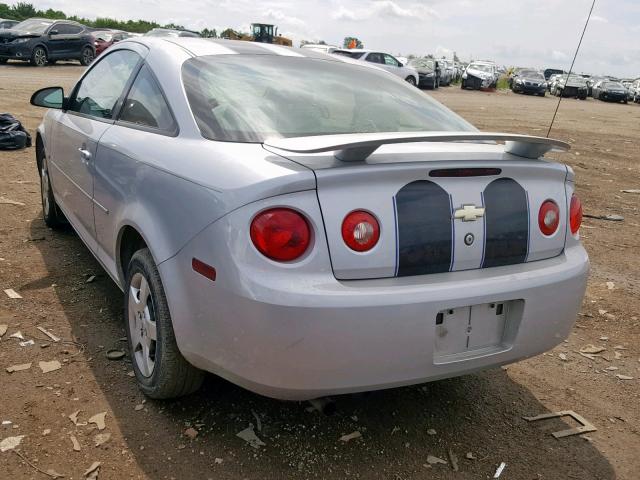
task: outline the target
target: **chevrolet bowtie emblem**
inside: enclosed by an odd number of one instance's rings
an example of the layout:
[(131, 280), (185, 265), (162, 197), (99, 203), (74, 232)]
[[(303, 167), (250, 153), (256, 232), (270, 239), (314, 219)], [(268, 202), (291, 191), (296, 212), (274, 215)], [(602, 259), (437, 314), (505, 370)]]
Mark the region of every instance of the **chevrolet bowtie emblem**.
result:
[(462, 208), (458, 209), (454, 212), (454, 219), (461, 219), (465, 222), (470, 221), (474, 221), (479, 218), (483, 217), (485, 213), (485, 207), (477, 207), (474, 205), (463, 205)]

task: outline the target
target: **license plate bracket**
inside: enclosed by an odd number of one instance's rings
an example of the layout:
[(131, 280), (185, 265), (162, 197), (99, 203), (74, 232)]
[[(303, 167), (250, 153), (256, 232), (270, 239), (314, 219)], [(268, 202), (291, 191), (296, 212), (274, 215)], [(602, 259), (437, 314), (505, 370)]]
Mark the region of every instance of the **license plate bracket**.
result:
[(436, 315), (435, 331), (434, 359), (436, 363), (445, 363), (493, 353), (507, 349), (510, 345), (511, 327), (522, 308), (523, 300), (513, 300), (511, 301), (501, 301), (447, 309), (440, 312)]

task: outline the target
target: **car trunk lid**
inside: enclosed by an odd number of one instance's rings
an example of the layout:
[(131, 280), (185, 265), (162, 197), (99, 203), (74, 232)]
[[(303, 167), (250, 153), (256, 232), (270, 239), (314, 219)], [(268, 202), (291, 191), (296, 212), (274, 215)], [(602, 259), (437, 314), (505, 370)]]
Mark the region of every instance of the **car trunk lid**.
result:
[[(364, 161), (348, 162), (337, 160), (332, 152), (311, 154), (279, 151), (283, 155), (314, 170), (317, 180), (317, 190), (334, 273), (340, 280), (407, 276), (495, 267), (533, 261), (557, 256), (564, 250), (567, 222), (567, 205), (565, 187), (567, 171), (564, 165), (519, 157), (505, 152), (502, 145), (459, 143), (425, 143), (382, 146)], [(344, 218), (353, 210), (364, 210), (374, 214), (380, 225), (380, 239), (372, 250), (362, 253), (351, 250), (343, 241), (341, 229)], [(555, 234), (544, 236), (538, 226), (538, 211), (543, 202), (550, 199), (557, 203), (560, 211), (560, 223)]]

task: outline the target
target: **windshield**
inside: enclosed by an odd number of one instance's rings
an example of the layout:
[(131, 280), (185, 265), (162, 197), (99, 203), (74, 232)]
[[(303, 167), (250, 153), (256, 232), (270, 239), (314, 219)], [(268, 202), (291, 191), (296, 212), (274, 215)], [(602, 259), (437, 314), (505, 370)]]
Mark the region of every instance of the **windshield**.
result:
[(519, 73), (519, 76), (526, 78), (533, 79), (544, 80), (544, 76), (540, 73), (535, 71), (523, 71)]
[(102, 41), (108, 42), (112, 40), (113, 36), (114, 35), (110, 32), (104, 31), (100, 31), (96, 32), (92, 32), (92, 35), (97, 39), (104, 40)]
[[(568, 79), (569, 82), (578, 84), (582, 85), (586, 85), (587, 82), (586, 79), (580, 76), (577, 76), (571, 75)], [(564, 78), (566, 79), (566, 75)]]
[(479, 70), (488, 73), (493, 73), (493, 67), (489, 65), (483, 64), (470, 64), (468, 68), (471, 69)]
[(255, 55), (250, 57), (243, 55), (209, 56), (189, 59), (183, 64), (182, 78), (191, 108), (203, 136), (213, 140), (241, 142), (262, 142), (269, 138), (376, 132), (448, 131), (475, 131), (474, 127), (439, 103), (394, 76), (370, 67), (317, 59), (282, 56)]
[(19, 23), (12, 28), (15, 30), (19, 30), (42, 34), (53, 24), (53, 21), (41, 20), (34, 19), (30, 19)]
[(421, 68), (432, 69), (434, 68), (433, 64), (433, 60), (417, 59), (412, 59), (409, 63), (409, 65), (414, 67)]
[(603, 88), (614, 89), (624, 89), (624, 88), (620, 83), (616, 82), (603, 82)]

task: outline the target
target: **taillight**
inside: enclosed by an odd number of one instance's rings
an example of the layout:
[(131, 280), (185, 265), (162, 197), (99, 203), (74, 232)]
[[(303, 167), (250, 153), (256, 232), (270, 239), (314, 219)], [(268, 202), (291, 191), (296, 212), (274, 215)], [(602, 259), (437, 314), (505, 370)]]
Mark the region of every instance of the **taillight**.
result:
[(560, 219), (560, 211), (558, 206), (553, 200), (546, 200), (540, 207), (538, 218), (539, 227), (542, 233), (547, 236), (553, 235), (556, 231), (558, 227)]
[(573, 235), (577, 234), (580, 228), (582, 220), (582, 207), (581, 202), (577, 196), (573, 194), (571, 199), (570, 206), (570, 228)]
[(373, 215), (365, 211), (357, 210), (348, 214), (343, 221), (341, 230), (343, 239), (346, 245), (353, 250), (359, 252), (364, 252), (370, 250), (377, 244), (380, 234), (380, 230), (378, 222)]
[(262, 212), (253, 219), (250, 228), (250, 234), (253, 244), (262, 254), (271, 259), (282, 262), (295, 260), (304, 254), (310, 244), (311, 234), (309, 224), (303, 215), (294, 210), (286, 208), (274, 208)]

